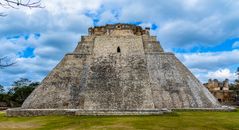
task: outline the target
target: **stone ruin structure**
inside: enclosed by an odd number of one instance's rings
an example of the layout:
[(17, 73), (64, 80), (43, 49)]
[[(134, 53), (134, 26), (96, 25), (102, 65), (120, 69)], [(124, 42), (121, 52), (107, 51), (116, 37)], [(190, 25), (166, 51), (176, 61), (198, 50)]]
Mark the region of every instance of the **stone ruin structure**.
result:
[(204, 84), (210, 91), (225, 90), (225, 91), (229, 90), (229, 80), (227, 79), (222, 82), (221, 82), (216, 79), (212, 80), (213, 79), (209, 79), (208, 82), (209, 83)]
[(81, 37), (81, 40), (73, 53), (66, 54), (62, 60), (48, 75), (24, 102), (21, 108), (15, 109), (10, 109), (6, 112), (8, 116), (26, 116), (37, 115), (60, 114), (83, 115), (129, 115), (160, 114), (169, 109), (211, 108), (212, 109), (221, 107), (219, 103), (214, 97), (184, 65), (177, 59), (173, 53), (164, 52), (156, 37), (150, 35), (150, 28), (143, 29), (142, 27), (130, 24), (113, 24), (104, 26), (89, 28), (89, 35)]
[(0, 102), (0, 111), (8, 109), (7, 103), (5, 102)]
[(216, 79), (212, 80), (213, 79), (209, 79), (207, 84), (206, 82), (204, 85), (215, 97), (220, 103), (227, 104), (233, 104), (231, 103), (235, 102), (235, 92), (233, 90), (229, 90), (229, 80), (227, 79), (222, 82), (221, 82)]

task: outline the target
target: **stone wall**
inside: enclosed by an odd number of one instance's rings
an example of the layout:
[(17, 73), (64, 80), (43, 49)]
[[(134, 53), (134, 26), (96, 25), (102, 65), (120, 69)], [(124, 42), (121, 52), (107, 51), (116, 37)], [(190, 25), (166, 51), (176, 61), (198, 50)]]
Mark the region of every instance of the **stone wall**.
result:
[[(108, 56), (111, 54), (119, 53), (122, 57), (127, 57), (133, 55), (144, 55), (144, 48), (142, 42), (142, 37), (140, 36), (99, 36), (95, 38), (94, 45), (93, 53), (94, 57), (103, 57)], [(117, 48), (119, 47), (120, 48), (120, 52), (117, 52)]]
[(204, 108), (217, 107), (219, 106), (217, 102), (213, 96), (211, 96), (207, 90), (204, 90), (204, 88), (194, 76), (190, 73), (188, 69), (186, 69), (182, 63), (178, 61), (176, 57), (171, 53), (153, 53), (151, 54), (147, 54), (147, 59), (152, 91), (155, 107), (160, 108)]
[(171, 110), (164, 109), (162, 110), (125, 110), (121, 111), (117, 110), (97, 110), (99, 111), (91, 110), (73, 109), (24, 109), (16, 108), (14, 109), (8, 109), (6, 112), (8, 117), (25, 116), (23, 117), (34, 116), (41, 116), (58, 115), (77, 116), (106, 116), (111, 115), (109, 116), (115, 115), (119, 116), (128, 115), (158, 115), (171, 112)]
[(72, 109), (70, 108), (75, 108), (80, 105), (79, 104), (80, 102), (78, 94), (80, 93), (82, 87), (84, 87), (84, 83), (86, 82), (85, 74), (87, 70), (87, 64), (89, 61), (88, 55), (69, 54), (64, 57), (64, 58), (48, 75), (42, 82), (40, 86), (35, 89), (32, 93), (25, 101), (22, 106), (22, 108), (67, 108)]
[(226, 79), (222, 82), (221, 82), (216, 79), (212, 80), (213, 79), (209, 79), (208, 82), (209, 83), (204, 84), (210, 91), (217, 90), (229, 90), (229, 81), (230, 80)]

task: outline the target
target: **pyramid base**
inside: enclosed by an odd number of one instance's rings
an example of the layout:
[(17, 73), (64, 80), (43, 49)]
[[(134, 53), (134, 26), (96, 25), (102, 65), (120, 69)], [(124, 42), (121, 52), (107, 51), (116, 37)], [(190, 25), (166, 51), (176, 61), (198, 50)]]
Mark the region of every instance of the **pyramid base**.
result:
[(60, 115), (85, 116), (109, 116), (114, 115), (118, 116), (129, 115), (159, 115), (172, 112), (171, 111), (171, 110), (166, 109), (156, 110), (128, 110), (124, 111), (116, 110), (91, 110), (73, 109), (27, 109), (16, 108), (12, 109), (8, 109), (6, 112), (6, 116), (10, 117), (14, 117), (21, 116), (19, 117), (26, 116), (41, 116), (56, 115)]
[(238, 110), (234, 107), (228, 106), (221, 106), (223, 107), (211, 108), (174, 108), (170, 110), (173, 112), (184, 112), (188, 111), (192, 112), (196, 111), (194, 112), (201, 111), (206, 111), (211, 112), (209, 111), (216, 112), (234, 112)]
[(218, 111), (225, 112), (231, 112), (236, 111), (238, 110), (234, 107), (224, 106), (216, 108), (182, 108), (180, 109), (174, 108), (170, 110), (168, 109), (164, 109), (144, 110), (126, 110), (122, 111), (118, 110), (92, 110), (72, 109), (24, 109), (20, 108), (8, 109), (6, 112), (6, 116), (10, 117), (25, 116), (39, 116), (58, 115), (63, 115), (82, 116), (112, 116), (135, 115), (159, 115), (167, 113), (185, 111), (209, 111), (220, 112)]

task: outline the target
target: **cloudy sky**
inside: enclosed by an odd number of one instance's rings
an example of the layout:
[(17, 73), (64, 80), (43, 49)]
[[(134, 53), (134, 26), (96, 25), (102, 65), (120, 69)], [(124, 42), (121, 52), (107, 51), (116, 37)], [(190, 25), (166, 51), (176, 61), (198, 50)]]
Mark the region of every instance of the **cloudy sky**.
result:
[(0, 12), (4, 12), (8, 16), (4, 17), (0, 17), (0, 57), (9, 56), (17, 62), (14, 66), (0, 70), (0, 85), (9, 86), (14, 81), (22, 77), (35, 81), (41, 81), (48, 73), (63, 57), (65, 53), (72, 52), (81, 36), (86, 34), (89, 27), (97, 25), (101, 25), (113, 23), (132, 23), (145, 27), (147, 26), (152, 28), (151, 34), (156, 35), (161, 44), (166, 51), (174, 52), (181, 61), (204, 83), (209, 78), (217, 78), (221, 80), (227, 78), (233, 81), (236, 77), (234, 73), (239, 65), (239, 0), (144, 0), (119, 0), (115, 1), (111, 0), (42, 0), (42, 5), (46, 7), (42, 9), (28, 9), (24, 8), (16, 9), (8, 9), (0, 7)]

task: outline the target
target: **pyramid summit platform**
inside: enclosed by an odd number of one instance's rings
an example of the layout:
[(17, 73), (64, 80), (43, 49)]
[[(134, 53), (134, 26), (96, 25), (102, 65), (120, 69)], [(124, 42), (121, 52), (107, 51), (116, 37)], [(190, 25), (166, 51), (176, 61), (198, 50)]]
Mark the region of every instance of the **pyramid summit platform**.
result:
[(155, 36), (150, 36), (150, 29), (130, 24), (113, 24), (109, 25), (89, 28), (89, 36), (81, 36), (81, 40), (73, 53), (66, 54), (59, 64), (52, 70), (42, 82), (31, 94), (25, 101), (20, 109), (8, 109), (7, 115), (12, 116), (60, 114), (85, 115), (118, 115), (130, 115), (159, 114), (166, 112), (171, 109), (217, 109), (222, 107), (214, 97), (186, 67), (176, 58), (174, 54), (165, 52)]

